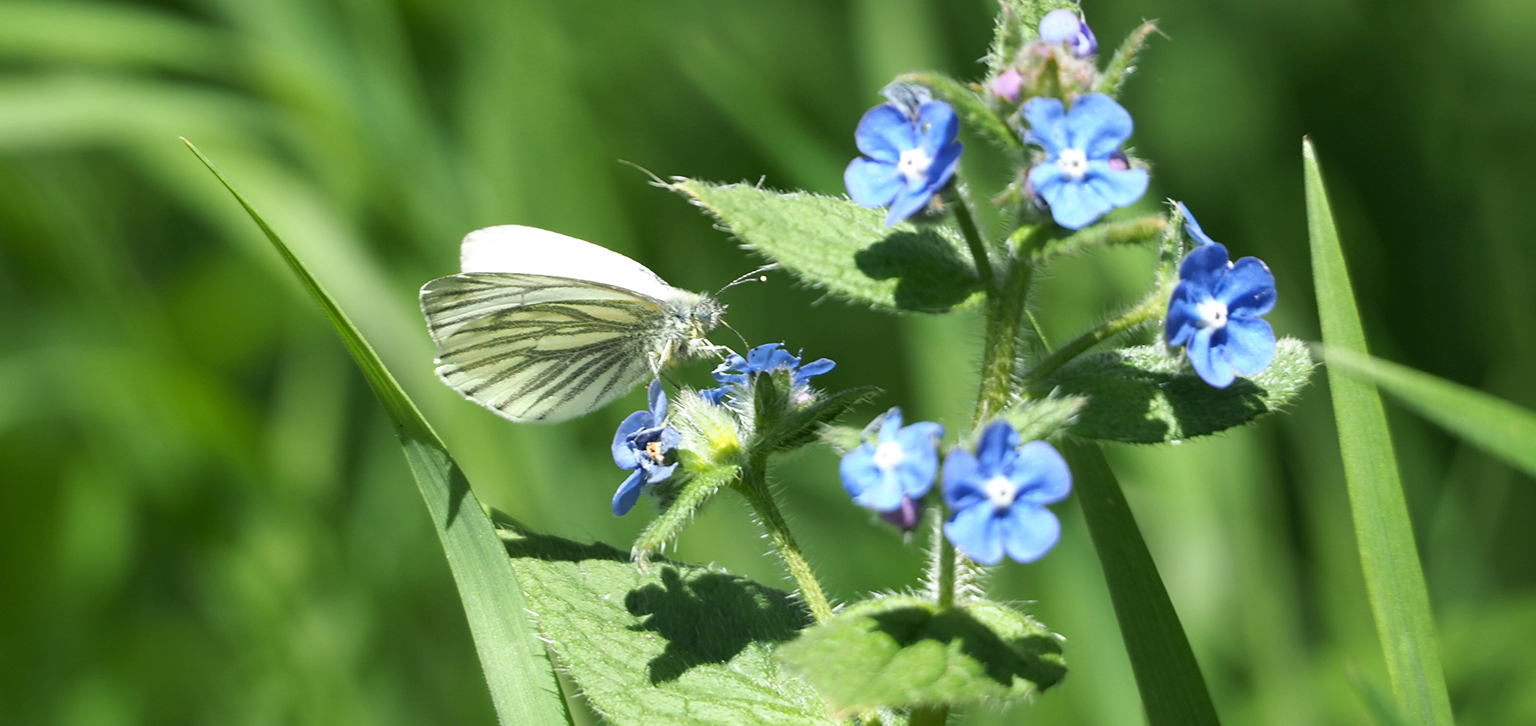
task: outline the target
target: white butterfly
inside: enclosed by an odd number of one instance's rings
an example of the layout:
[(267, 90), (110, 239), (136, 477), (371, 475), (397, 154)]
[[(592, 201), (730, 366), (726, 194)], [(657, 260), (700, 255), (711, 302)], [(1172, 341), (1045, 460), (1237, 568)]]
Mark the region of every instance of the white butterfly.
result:
[(510, 420), (521, 422), (559, 422), (596, 410), (661, 372), (662, 366), (676, 358), (697, 357), (717, 349), (704, 336), (720, 324), (724, 307), (713, 297), (674, 288), (639, 263), (608, 249), (554, 232), (510, 224), (477, 230), (466, 235), (461, 246), (461, 273), (432, 280), (420, 290), (422, 310), (438, 350), (436, 375), (460, 394)]

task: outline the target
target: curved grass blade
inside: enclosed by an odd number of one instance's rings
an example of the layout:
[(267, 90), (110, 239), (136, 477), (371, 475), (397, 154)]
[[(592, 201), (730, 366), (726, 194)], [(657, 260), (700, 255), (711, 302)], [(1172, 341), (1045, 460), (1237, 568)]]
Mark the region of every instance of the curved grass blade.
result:
[(1061, 442), (1061, 450), (1071, 464), (1079, 502), (1102, 566), (1150, 726), (1212, 726), (1220, 723), (1199, 667), (1177, 615), (1119, 485), (1100, 448), (1093, 442), (1068, 438)]
[(1370, 379), (1420, 415), (1527, 474), (1536, 478), (1536, 413), (1504, 400), (1414, 369), (1344, 349), (1324, 348), (1324, 356), (1329, 365)]
[[(1398, 710), (1409, 723), (1439, 726), (1452, 724), (1450, 704), (1438, 652), (1426, 588), (1381, 399), (1375, 385), (1331, 365), (1328, 372), (1341, 451), (1362, 567)], [(1322, 179), (1310, 140), (1304, 140), (1304, 169), (1314, 282), (1323, 339), (1330, 348), (1366, 355), (1367, 351), (1363, 329)]]
[(463, 474), (433, 430), (344, 312), (260, 215), (210, 159), (186, 139), (182, 140), (243, 206), (327, 316), (392, 421), (442, 544), (457, 586), (500, 722), (504, 724), (572, 724), (571, 718), (550, 660), (529, 619), (527, 603), (501, 540)]

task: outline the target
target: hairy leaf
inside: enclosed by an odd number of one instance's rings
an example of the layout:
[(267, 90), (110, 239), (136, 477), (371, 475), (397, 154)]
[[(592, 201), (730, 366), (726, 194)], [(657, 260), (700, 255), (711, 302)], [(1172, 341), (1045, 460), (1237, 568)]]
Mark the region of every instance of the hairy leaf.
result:
[[(1032, 399), (1013, 404), (1001, 412), (999, 418), (1007, 421), (1018, 431), (1021, 441), (1029, 441), (1045, 439), (1055, 435), (1070, 426), (1087, 403), (1087, 399), (1075, 396), (1054, 396)], [(978, 427), (977, 436), (983, 430)]]
[(1085, 356), (1071, 363), (1035, 387), (1039, 390), (1088, 398), (1070, 432), (1077, 436), (1134, 443), (1160, 443), (1209, 434), (1247, 423), (1292, 401), (1306, 383), (1314, 365), (1305, 344), (1292, 338), (1282, 338), (1271, 367), (1253, 378), (1240, 378), (1224, 390), (1206, 384), (1183, 359), (1168, 356), (1161, 346), (1132, 347)]
[(887, 228), (883, 211), (863, 208), (848, 200), (803, 193), (781, 193), (743, 184), (721, 185), (681, 178), (671, 186), (717, 218), (744, 246), (775, 261), (808, 284), (845, 299), (888, 310), (930, 312), (943, 312), (979, 301), (981, 286), (963, 239), (948, 226), (903, 224)]
[(932, 603), (912, 597), (892, 596), (852, 606), (779, 650), (779, 657), (804, 675), (839, 710), (943, 704), (994, 699), (1007, 700), (1027, 697), (1060, 681), (1066, 672), (1059, 638), (1029, 617), (997, 604), (981, 601), (960, 608), (940, 609)]
[(714, 568), (653, 561), (641, 572), (623, 551), (600, 543), (586, 544), (534, 533), (514, 524), (506, 524), (501, 533), (541, 633), (594, 710), (615, 726), (715, 726), (719, 724), (762, 724), (792, 726), (830, 726), (835, 722), (812, 687), (783, 669), (770, 657), (777, 644), (792, 640), (810, 621), (808, 612), (788, 594)]
[(1103, 70), (1099, 80), (1094, 90), (1112, 97), (1118, 96), (1127, 77), (1136, 70), (1135, 62), (1148, 36), (1157, 30), (1156, 23), (1148, 21), (1132, 31), (1122, 43)]

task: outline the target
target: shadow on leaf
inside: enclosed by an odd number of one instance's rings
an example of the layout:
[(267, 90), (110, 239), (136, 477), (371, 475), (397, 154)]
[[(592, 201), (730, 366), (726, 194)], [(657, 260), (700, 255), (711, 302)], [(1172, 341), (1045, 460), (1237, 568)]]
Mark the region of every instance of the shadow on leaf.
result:
[(907, 648), (923, 640), (935, 641), (947, 647), (954, 642), (958, 644), (959, 652), (983, 666), (986, 676), (1005, 688), (1011, 688), (1016, 678), (1027, 680), (1043, 690), (1059, 682), (1067, 671), (1060, 658), (1063, 649), (1058, 641), (1044, 634), (1033, 634), (1008, 640), (1003, 639), (987, 626), (965, 611), (949, 609), (937, 612), (925, 607), (906, 607), (873, 614), (869, 616), (876, 624), (878, 630), (892, 637), (901, 648)]
[(958, 254), (952, 245), (933, 230), (895, 232), (855, 254), (855, 263), (860, 271), (869, 277), (878, 280), (898, 279), (893, 297), (897, 308), (926, 312), (944, 312), (964, 302), (981, 287), (973, 267)]
[(753, 642), (779, 643), (793, 639), (811, 620), (802, 606), (791, 601), (787, 593), (760, 585), (744, 578), (717, 572), (696, 573), (686, 578), (677, 567), (667, 566), (660, 570), (660, 583), (649, 584), (627, 593), (624, 606), (631, 614), (645, 619), (629, 629), (656, 633), (667, 641), (666, 649), (648, 664), (649, 675), (652, 685), (674, 680), (691, 668), (704, 664), (726, 664)]

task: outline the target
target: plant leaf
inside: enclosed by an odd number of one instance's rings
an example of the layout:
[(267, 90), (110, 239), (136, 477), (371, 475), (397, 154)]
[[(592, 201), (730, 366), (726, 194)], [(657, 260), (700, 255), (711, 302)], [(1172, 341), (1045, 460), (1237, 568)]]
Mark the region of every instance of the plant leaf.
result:
[(1008, 126), (1004, 121), (971, 87), (947, 76), (936, 72), (914, 72), (897, 76), (897, 82), (921, 84), (932, 90), (936, 98), (950, 104), (964, 122), (972, 128), (980, 132), (994, 144), (1005, 150), (1016, 152), (1022, 151), (1023, 145), (1019, 134)]
[(743, 184), (721, 185), (680, 178), (670, 188), (686, 196), (719, 220), (744, 246), (775, 261), (808, 284), (849, 300), (889, 310), (929, 312), (943, 312), (980, 301), (981, 285), (962, 237), (946, 226), (902, 224), (887, 228), (883, 211), (863, 208), (848, 200), (803, 193), (780, 193)]
[(1136, 70), (1135, 62), (1148, 36), (1157, 29), (1155, 22), (1148, 21), (1144, 23), (1130, 33), (1117, 50), (1101, 74), (1094, 90), (1116, 98), (1122, 88), (1127, 77)]
[(642, 561), (675, 539), (684, 527), (693, 520), (698, 511), (715, 493), (739, 476), (739, 466), (707, 463), (696, 467), (686, 460), (680, 470), (684, 475), (680, 486), (667, 488), (657, 493), (662, 496), (662, 512), (649, 523), (632, 545), (632, 555), (635, 560)]
[(1071, 465), (1077, 497), (1101, 563), (1150, 726), (1210, 726), (1220, 724), (1198, 664), (1124, 495), (1098, 444), (1070, 438), (1062, 442), (1061, 451)]
[[(1328, 373), (1357, 542), (1380, 641), (1399, 710), (1409, 723), (1450, 726), (1452, 717), (1421, 566), (1380, 396), (1373, 383), (1345, 374), (1342, 368), (1329, 367)], [(1313, 274), (1323, 338), (1329, 348), (1367, 355), (1366, 343), (1349, 276), (1311, 141), (1304, 140), (1304, 169)]]
[(791, 639), (811, 621), (808, 613), (789, 594), (713, 568), (654, 561), (642, 573), (622, 551), (601, 543), (585, 544), (533, 533), (515, 525), (503, 527), (502, 536), (542, 633), (593, 709), (616, 726), (715, 726), (719, 724), (770, 724), (788, 726), (831, 726), (834, 722), (814, 688), (781, 669), (770, 657), (776, 645)]
[(501, 542), (464, 475), (433, 430), (344, 312), (274, 231), (208, 157), (190, 143), (185, 143), (241, 204), (329, 319), (394, 425), (406, 458), (445, 550), (499, 718), (503, 724), (568, 724), (573, 723), (546, 651), (536, 637), (526, 614), (527, 604)]
[(945, 704), (990, 699), (1009, 700), (1028, 697), (1060, 681), (1066, 673), (1059, 639), (1034, 620), (1001, 605), (978, 600), (962, 608), (940, 609), (933, 603), (908, 596), (892, 596), (855, 605), (840, 612), (833, 619), (806, 631), (799, 639), (779, 649), (779, 658), (800, 672), (839, 710)]
[(1323, 355), (1329, 365), (1369, 379), (1398, 398), (1414, 411), (1531, 476), (1536, 476), (1536, 413), (1509, 402), (1461, 385), (1400, 365), (1343, 349), (1326, 348)]
[(1070, 432), (1077, 436), (1133, 443), (1161, 443), (1210, 434), (1249, 422), (1292, 401), (1306, 383), (1314, 366), (1305, 344), (1291, 337), (1278, 340), (1276, 357), (1267, 370), (1251, 378), (1240, 378), (1224, 390), (1206, 384), (1182, 359), (1169, 357), (1160, 346), (1139, 346), (1082, 356), (1034, 387), (1038, 391), (1088, 398)]
[(1037, 266), (1046, 264), (1059, 257), (1080, 254), (1101, 247), (1138, 245), (1166, 239), (1169, 222), (1160, 216), (1141, 218), (1095, 225), (1066, 237), (1050, 240), (1030, 254), (1032, 262)]

